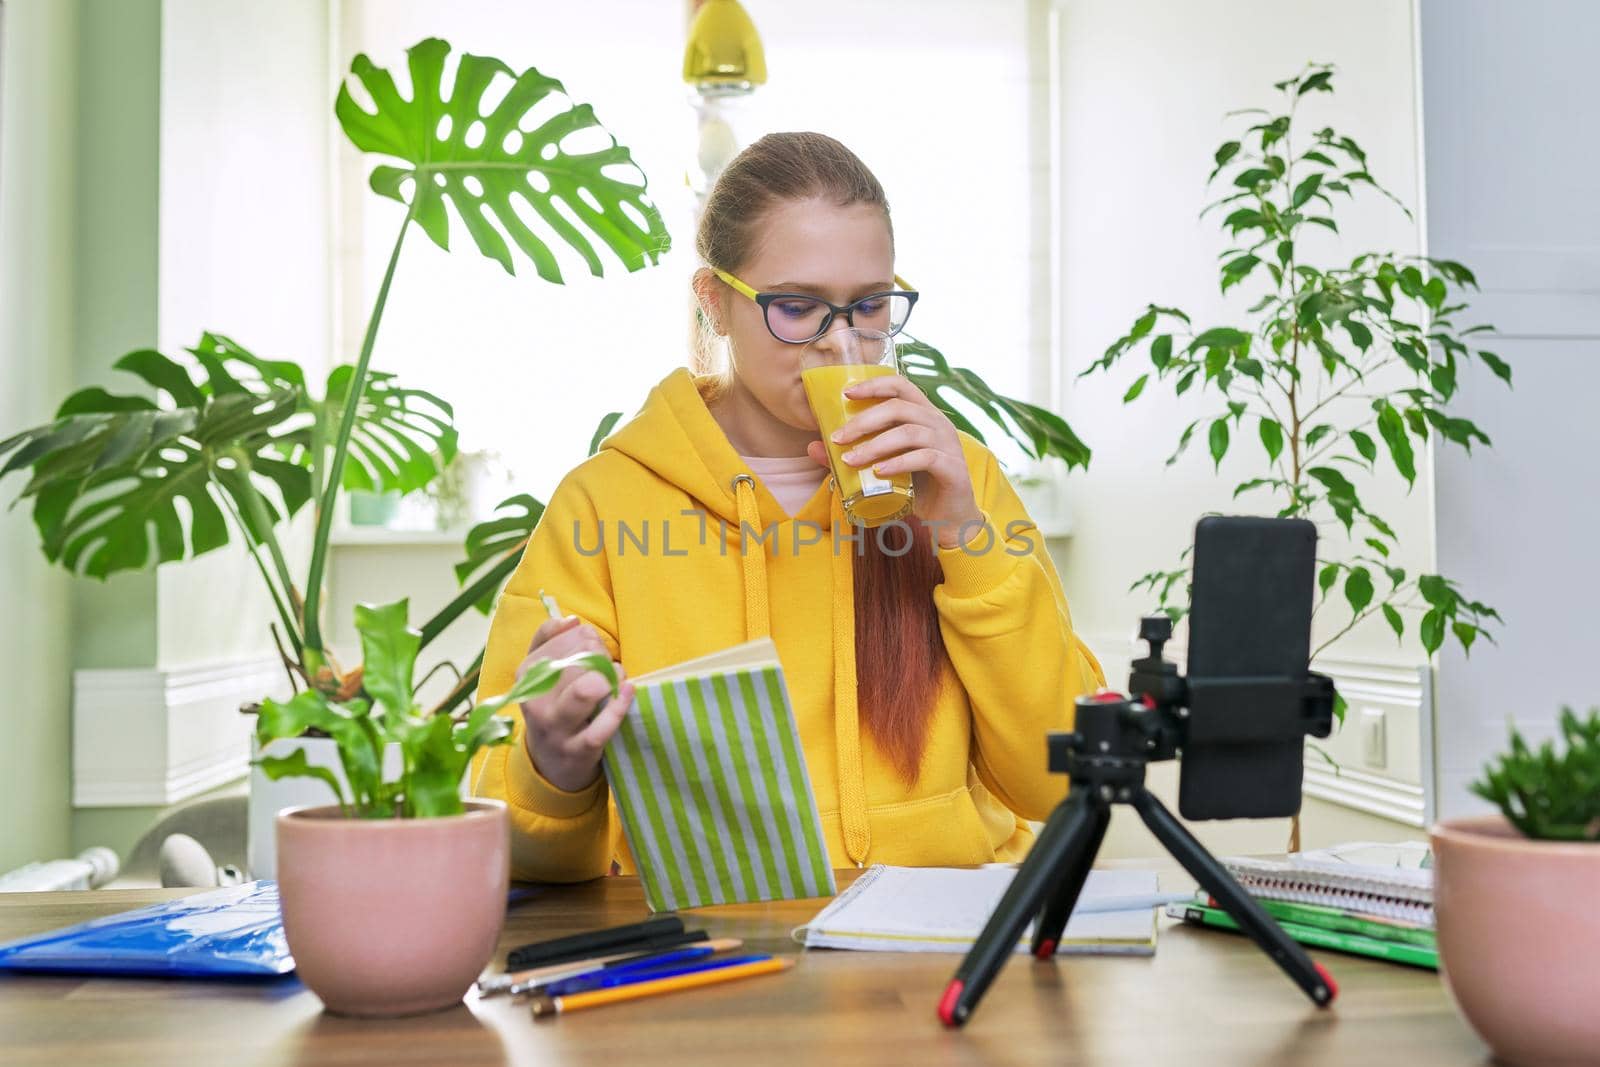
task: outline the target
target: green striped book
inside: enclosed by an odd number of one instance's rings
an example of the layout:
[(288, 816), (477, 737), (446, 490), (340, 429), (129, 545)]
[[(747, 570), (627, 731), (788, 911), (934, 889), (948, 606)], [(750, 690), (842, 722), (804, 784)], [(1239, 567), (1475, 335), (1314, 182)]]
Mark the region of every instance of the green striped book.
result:
[[(1425, 946), (1326, 929), (1294, 922), (1278, 920), (1278, 925), (1294, 940), (1306, 945), (1437, 970), (1438, 958), (1436, 950)], [(1224, 910), (1198, 902), (1170, 904), (1165, 910), (1168, 916), (1188, 922), (1238, 932), (1238, 925)]]
[(636, 700), (604, 752), (605, 771), (652, 911), (662, 911), (718, 904), (833, 896), (836, 887), (776, 647), (765, 638), (634, 678)]

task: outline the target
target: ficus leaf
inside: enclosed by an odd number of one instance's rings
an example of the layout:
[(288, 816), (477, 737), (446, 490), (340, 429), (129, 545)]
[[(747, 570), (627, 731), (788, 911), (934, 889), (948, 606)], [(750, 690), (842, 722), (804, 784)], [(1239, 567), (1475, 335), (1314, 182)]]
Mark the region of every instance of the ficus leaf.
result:
[(1436, 608), (1425, 613), (1420, 625), (1420, 638), (1425, 649), (1430, 656), (1438, 651), (1443, 641), (1445, 622), (1445, 616)]
[(1291, 198), (1291, 208), (1298, 208), (1307, 202), (1317, 191), (1323, 179), (1323, 175), (1319, 173), (1313, 173), (1296, 185)]
[(1261, 415), (1261, 446), (1267, 450), (1267, 461), (1276, 463), (1283, 452), (1283, 428), (1276, 419), (1271, 419)]
[(1158, 371), (1163, 371), (1170, 364), (1173, 339), (1170, 334), (1161, 334), (1152, 341), (1150, 352), (1152, 363)]
[(1389, 625), (1396, 635), (1398, 641), (1403, 639), (1404, 633), (1404, 621), (1398, 610), (1388, 603), (1383, 603), (1382, 609), (1383, 614)]
[(1229, 443), (1229, 431), (1226, 418), (1217, 418), (1211, 424), (1209, 432), (1209, 448), (1216, 467), (1220, 469), (1220, 463), (1227, 451)]
[(1318, 582), (1321, 593), (1325, 596), (1337, 580), (1340, 565), (1336, 563), (1331, 563), (1323, 567), (1318, 577)]
[(1344, 588), (1345, 596), (1353, 614), (1359, 615), (1373, 600), (1374, 589), (1370, 573), (1365, 567), (1357, 566), (1349, 569)]
[(1496, 354), (1485, 350), (1478, 350), (1477, 355), (1494, 374), (1510, 385), (1512, 381), (1512, 374), (1510, 366)]
[(1414, 455), (1403, 420), (1394, 407), (1386, 399), (1375, 402), (1378, 418), (1378, 429), (1400, 474), (1411, 484), (1415, 483), (1416, 472)]

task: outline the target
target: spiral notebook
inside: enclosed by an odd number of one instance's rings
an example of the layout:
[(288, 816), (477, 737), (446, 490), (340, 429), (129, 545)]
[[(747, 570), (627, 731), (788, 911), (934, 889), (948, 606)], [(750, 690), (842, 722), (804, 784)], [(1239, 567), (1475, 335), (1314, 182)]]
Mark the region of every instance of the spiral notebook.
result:
[(636, 701), (604, 751), (605, 772), (652, 911), (718, 904), (829, 896), (837, 891), (777, 649), (768, 637), (634, 678)]
[(1433, 876), (1430, 851), (1422, 841), (1397, 844), (1356, 843), (1292, 854), (1281, 860), (1230, 858), (1223, 861), (1228, 872), (1252, 895), (1266, 899), (1339, 908), (1429, 926), (1433, 925)]

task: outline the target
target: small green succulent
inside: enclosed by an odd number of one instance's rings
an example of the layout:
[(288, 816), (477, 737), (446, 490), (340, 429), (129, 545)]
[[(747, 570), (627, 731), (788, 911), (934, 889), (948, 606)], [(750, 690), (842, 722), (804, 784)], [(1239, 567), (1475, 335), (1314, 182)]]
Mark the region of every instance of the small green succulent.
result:
[(1531, 749), (1513, 726), (1511, 733), (1511, 751), (1485, 767), (1484, 777), (1471, 785), (1472, 792), (1497, 805), (1511, 823), (1530, 839), (1600, 842), (1600, 709), (1591, 709), (1586, 720), (1579, 719), (1570, 708), (1563, 708), (1559, 723), (1566, 751), (1561, 753), (1547, 740), (1537, 751)]

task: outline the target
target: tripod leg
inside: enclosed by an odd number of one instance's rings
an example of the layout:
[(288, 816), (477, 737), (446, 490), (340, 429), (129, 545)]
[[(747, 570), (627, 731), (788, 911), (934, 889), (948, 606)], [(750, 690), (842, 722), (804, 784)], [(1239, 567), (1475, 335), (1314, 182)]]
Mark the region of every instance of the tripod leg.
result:
[(1233, 879), (1222, 866), (1153, 795), (1140, 788), (1134, 795), (1131, 802), (1153, 834), (1234, 920), (1289, 976), (1320, 1007), (1329, 1006), (1337, 994), (1337, 988), (1330, 975), (1310, 958)]
[(1092, 829), (1092, 813), (1084, 800), (1070, 797), (1055, 809), (995, 910), (946, 989), (937, 1009), (945, 1024), (957, 1027), (965, 1022), (1004, 963), (1014, 951), (1028, 922), (1040, 912), (1042, 902), (1066, 873), (1065, 863), (1081, 849), (1081, 844)]
[(1099, 849), (1111, 817), (1110, 807), (1090, 802), (1091, 827), (1082, 847), (1064, 861), (1064, 876), (1046, 902), (1035, 929), (1031, 950), (1036, 958), (1047, 959), (1053, 955), (1082, 890)]

